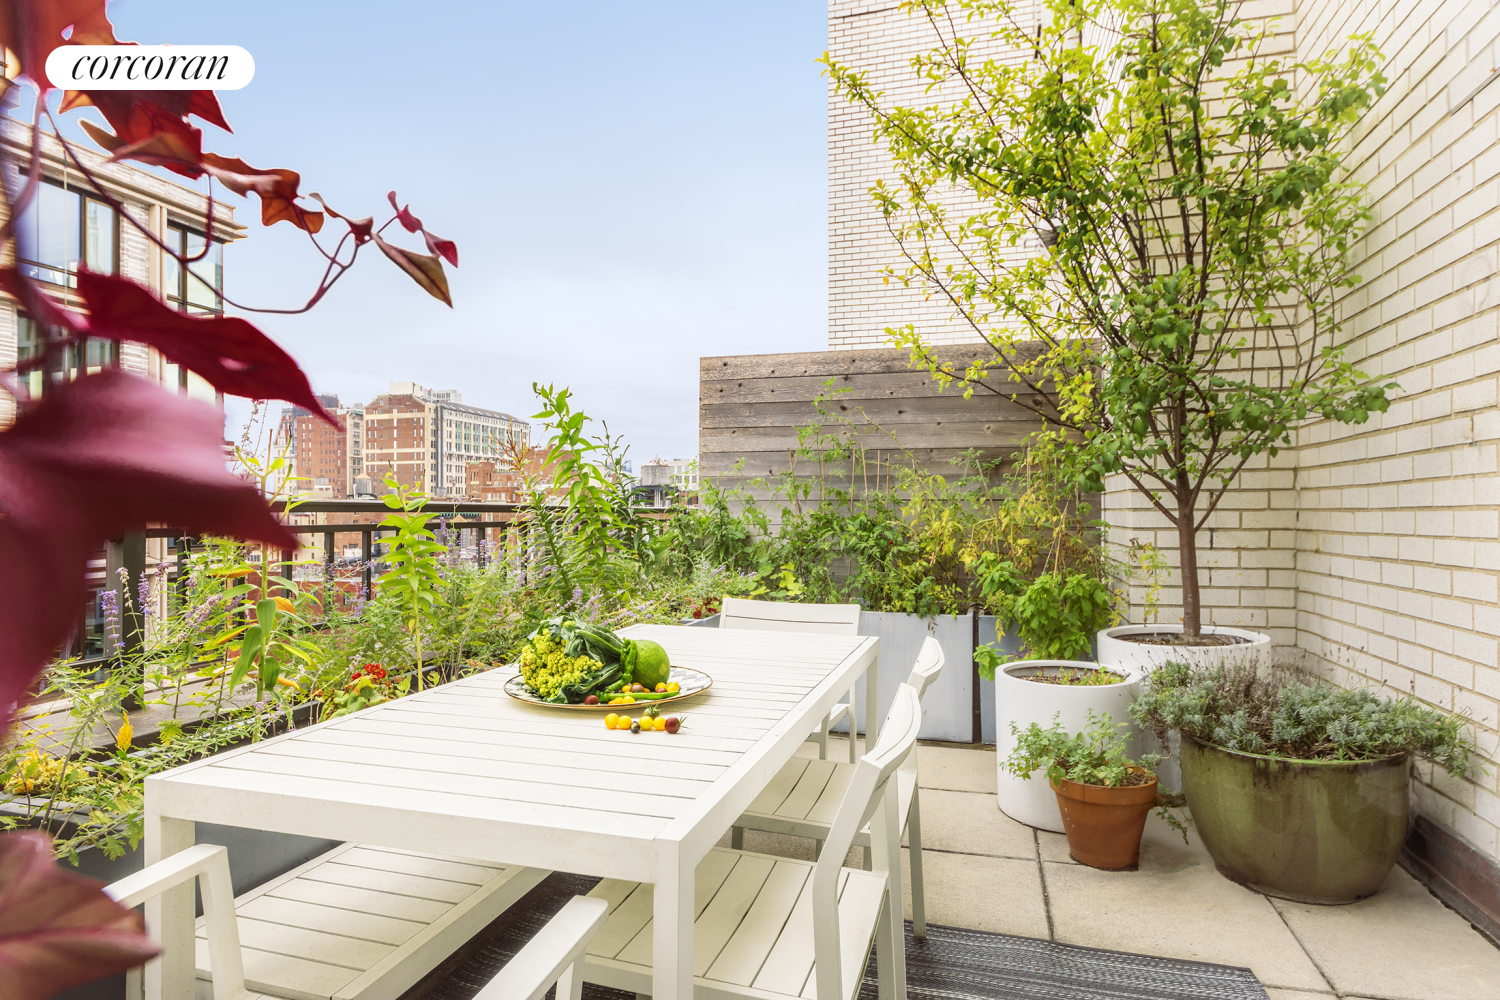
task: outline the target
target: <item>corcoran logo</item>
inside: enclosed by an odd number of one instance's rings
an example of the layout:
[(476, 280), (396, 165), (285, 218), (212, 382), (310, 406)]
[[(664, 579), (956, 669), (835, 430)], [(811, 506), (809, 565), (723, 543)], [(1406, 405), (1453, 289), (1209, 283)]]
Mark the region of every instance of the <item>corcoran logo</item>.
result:
[(231, 45), (64, 45), (52, 51), (46, 62), (46, 74), (54, 86), (72, 90), (236, 90), (248, 85), (254, 75), (254, 61), (247, 49)]

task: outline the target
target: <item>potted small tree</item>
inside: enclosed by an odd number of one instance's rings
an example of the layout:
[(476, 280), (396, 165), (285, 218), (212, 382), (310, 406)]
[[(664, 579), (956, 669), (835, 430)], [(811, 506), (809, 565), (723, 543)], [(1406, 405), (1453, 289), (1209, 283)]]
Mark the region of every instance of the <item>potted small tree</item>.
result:
[[(1242, 470), (1292, 444), (1293, 428), (1312, 418), (1359, 424), (1386, 407), (1391, 383), (1376, 383), (1341, 358), (1339, 299), (1360, 280), (1345, 253), (1369, 216), (1363, 186), (1349, 176), (1342, 145), (1357, 116), (1384, 88), (1376, 50), (1368, 38), (1350, 39), (1341, 57), (1298, 61), (1260, 56), (1267, 29), (1219, 0), (1047, 0), (1041, 22), (1017, 0), (958, 6), (955, 0), (919, 0), (907, 7), (932, 25), (937, 46), (912, 62), (930, 94), (962, 95), (913, 107), (890, 107), (858, 68), (823, 57), (837, 91), (868, 108), (894, 162), (900, 182), (872, 189), (907, 266), (888, 271), (896, 281), (924, 284), (954, 306), (954, 317), (993, 350), (964, 368), (940, 362), (915, 326), (886, 331), (941, 383), (1001, 395), (1031, 410), (1078, 442), (1076, 473), (1095, 491), (1117, 476), (1140, 494), (1177, 534), (1182, 624), (1101, 632), (1100, 661), (1153, 667), (1175, 647), (1240, 651), (1270, 643), (1263, 634), (1206, 624), (1200, 598), (1198, 532), (1214, 517)], [(970, 43), (988, 39), (1029, 58), (970, 58)], [(980, 203), (977, 213), (954, 213), (953, 188)]]
[(1287, 671), (1252, 663), (1208, 665), (1166, 664), (1153, 673), (1148, 689), (1131, 709), (1138, 722), (1164, 739), (1170, 733), (1180, 734), (1183, 790), (1200, 836), (1222, 875), (1262, 893), (1298, 901), (1329, 904), (1352, 902), (1377, 892), (1400, 854), (1408, 830), (1410, 757), (1423, 755), (1455, 777), (1467, 774), (1476, 746), (1464, 719), (1421, 706), (1411, 699), (1385, 699), (1363, 690), (1345, 691), (1303, 681)]
[[(1089, 713), (1085, 730), (1070, 735), (1059, 721), (1046, 728), (1034, 722), (1023, 730), (1012, 724), (1014, 745), (1004, 764), (1014, 776), (1029, 781), (1042, 770), (1055, 796), (1073, 859), (1083, 864), (1112, 871), (1136, 865), (1146, 818), (1158, 802), (1158, 781), (1153, 769), (1161, 757), (1150, 753), (1135, 761), (1126, 755), (1127, 726), (1114, 723), (1109, 714)], [(1163, 810), (1179, 829), (1181, 825)]]

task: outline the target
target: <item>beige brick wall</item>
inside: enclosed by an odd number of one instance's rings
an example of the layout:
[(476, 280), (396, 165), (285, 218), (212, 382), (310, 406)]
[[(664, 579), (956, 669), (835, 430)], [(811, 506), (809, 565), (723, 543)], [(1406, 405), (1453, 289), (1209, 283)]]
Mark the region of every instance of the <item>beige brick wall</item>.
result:
[[(966, 323), (952, 320), (953, 310), (946, 300), (931, 296), (917, 284), (905, 289), (894, 279), (887, 284), (881, 272), (888, 266), (904, 271), (904, 262), (868, 192), (878, 179), (894, 180), (894, 171), (883, 147), (872, 143), (873, 128), (866, 110), (833, 93), (830, 85), (828, 113), (829, 225), (829, 345), (830, 349), (887, 347), (886, 329), (913, 323), (933, 343), (968, 343), (980, 339)], [(940, 96), (927, 96), (908, 63), (912, 56), (933, 48), (932, 31), (925, 21), (908, 16), (889, 0), (829, 0), (829, 52), (836, 60), (867, 73), (872, 86), (885, 92), (885, 100), (911, 106), (942, 100)], [(950, 202), (955, 213), (970, 214), (976, 203), (957, 195)], [(976, 43), (972, 53), (1000, 53), (1000, 46)], [(984, 33), (968, 25), (964, 36), (978, 38)], [(1022, 2), (1023, 17), (1036, 17), (1025, 13), (1031, 5)], [(1009, 56), (1023, 59), (1029, 52)]]
[[(1247, 471), (1198, 539), (1207, 620), (1269, 631), (1284, 657), (1345, 686), (1383, 687), (1474, 718), (1485, 754), (1494, 759), (1500, 740), (1500, 488), (1500, 182), (1500, 5), (1490, 0), (1263, 0), (1243, 6), (1243, 15), (1277, 18), (1275, 46), (1305, 59), (1338, 48), (1350, 34), (1370, 31), (1385, 54), (1389, 90), (1355, 129), (1350, 160), (1370, 189), (1373, 219), (1355, 254), (1365, 281), (1342, 302), (1349, 357), (1368, 373), (1400, 382), (1389, 412), (1359, 427), (1314, 422), (1300, 430), (1296, 447)], [(919, 292), (882, 289), (876, 271), (895, 254), (864, 192), (881, 172), (891, 175), (860, 114), (830, 100), (830, 346), (876, 346), (884, 326), (915, 321), (936, 340), (961, 337), (944, 307), (923, 302)], [(1455, 782), (1421, 764), (1415, 798), (1419, 809), (1492, 857), (1500, 858), (1500, 766), (1478, 780)], [(857, 30), (838, 17), (876, 6), (835, 2), (830, 6), (830, 40), (895, 78), (904, 61), (894, 55), (927, 44), (896, 10), (866, 15)], [(1175, 571), (1176, 533), (1121, 479), (1102, 498), (1113, 541), (1154, 542)], [(1160, 595), (1162, 621), (1180, 621), (1180, 583), (1173, 573)], [(1132, 591), (1131, 620), (1139, 620), (1144, 590)], [(909, 96), (891, 85), (893, 100)]]
[[(1324, 51), (1352, 33), (1371, 32), (1387, 58), (1388, 92), (1357, 127), (1351, 161), (1370, 189), (1373, 220), (1357, 251), (1365, 283), (1344, 300), (1352, 359), (1371, 375), (1388, 376), (1402, 384), (1388, 413), (1359, 428), (1319, 423), (1305, 427), (1298, 439), (1297, 641), (1311, 667), (1344, 685), (1384, 685), (1446, 709), (1471, 713), (1493, 758), (1500, 726), (1497, 577), (1500, 566), (1500, 475), (1497, 471), (1497, 375), (1500, 371), (1500, 197), (1500, 83), (1495, 77), (1500, 8), (1487, 0), (1409, 0), (1328, 4), (1302, 0), (1297, 35), (1302, 55)], [(1493, 857), (1500, 858), (1500, 773), (1463, 783), (1432, 776), (1425, 764), (1416, 795), (1420, 809)]]

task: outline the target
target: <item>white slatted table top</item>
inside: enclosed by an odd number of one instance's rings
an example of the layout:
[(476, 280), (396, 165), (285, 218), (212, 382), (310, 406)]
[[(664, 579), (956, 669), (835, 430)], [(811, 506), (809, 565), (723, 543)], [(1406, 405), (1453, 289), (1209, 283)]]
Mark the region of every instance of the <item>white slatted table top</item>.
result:
[(218, 823), (620, 878), (655, 881), (658, 843), (671, 842), (673, 855), (702, 856), (771, 780), (828, 709), (877, 658), (877, 638), (667, 626), (634, 626), (623, 634), (662, 642), (674, 664), (705, 670), (715, 681), (709, 693), (670, 706), (670, 713), (689, 717), (680, 734), (606, 731), (601, 712), (570, 711), (527, 704), (508, 697), (501, 688), (514, 671), (502, 668), (189, 765), (147, 780), (148, 807), (162, 817)]

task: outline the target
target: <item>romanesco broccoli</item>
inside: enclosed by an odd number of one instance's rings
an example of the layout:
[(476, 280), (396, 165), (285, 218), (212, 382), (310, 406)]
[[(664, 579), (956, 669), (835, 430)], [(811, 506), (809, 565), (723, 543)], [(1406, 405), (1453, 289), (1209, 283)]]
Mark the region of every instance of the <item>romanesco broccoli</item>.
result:
[(541, 698), (556, 701), (563, 686), (579, 679), (587, 673), (598, 668), (599, 662), (587, 654), (571, 658), (567, 657), (563, 646), (544, 631), (540, 631), (523, 646), (519, 663), (521, 674), (528, 687)]

